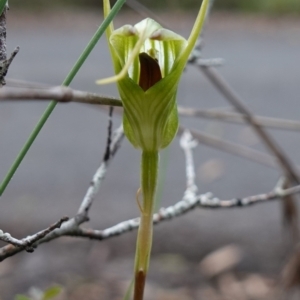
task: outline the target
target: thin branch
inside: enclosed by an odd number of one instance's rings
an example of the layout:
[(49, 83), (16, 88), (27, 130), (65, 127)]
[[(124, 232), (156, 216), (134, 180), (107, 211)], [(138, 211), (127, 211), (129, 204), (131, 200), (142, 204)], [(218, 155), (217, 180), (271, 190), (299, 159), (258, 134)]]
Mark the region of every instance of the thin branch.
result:
[[(192, 117), (198, 117), (210, 119), (215, 119), (215, 120), (228, 122), (240, 124), (245, 124), (245, 116), (242, 114), (228, 111), (224, 111), (208, 109), (198, 109), (178, 106), (178, 111), (181, 116)], [(297, 131), (300, 131), (300, 122), (298, 121), (289, 120), (262, 116), (254, 115), (254, 121), (260, 126), (278, 129)]]
[(199, 65), (200, 65), (204, 67), (219, 67), (224, 65), (225, 60), (222, 58), (210, 58), (206, 59), (202, 58), (200, 60), (199, 58), (197, 62), (198, 64)]
[(142, 16), (146, 18), (150, 17), (151, 18), (156, 21), (165, 28), (168, 28), (167, 24), (152, 11), (142, 4), (136, 0), (127, 0), (126, 3), (126, 5), (135, 11)]
[(6, 16), (8, 8), (7, 2), (0, 16), (0, 87), (4, 86), (6, 84), (5, 79), (5, 77), (12, 62), (19, 50), (19, 47), (16, 47), (9, 58), (10, 59), (7, 59), (6, 44), (6, 34), (7, 36), (6, 28)]
[(58, 86), (47, 89), (35, 89), (27, 88), (29, 89), (9, 88), (4, 88), (0, 90), (0, 101), (15, 100), (54, 100), (58, 102), (76, 102), (90, 104), (97, 104), (115, 106), (122, 106), (121, 101), (115, 98), (97, 95), (97, 94), (74, 90), (68, 87), (62, 86)]
[(6, 85), (7, 87), (22, 88), (42, 89), (48, 89), (52, 87), (52, 85), (46, 84), (44, 83), (34, 82), (26, 80), (17, 79), (11, 78), (6, 78)]
[[(189, 129), (193, 136), (198, 142), (207, 146), (212, 147), (225, 152), (242, 157), (244, 158), (258, 163), (272, 168), (279, 168), (276, 162), (276, 158), (262, 152), (237, 144), (227, 141), (199, 131), (193, 129)], [(181, 134), (186, 128), (180, 125), (179, 129), (178, 134)]]
[(6, 48), (6, 15), (8, 7), (6, 3), (5, 5), (2, 12), (0, 16), (0, 62), (5, 61), (7, 57)]
[(184, 130), (182, 135), (180, 139), (180, 145), (183, 150), (185, 154), (186, 160), (186, 169), (187, 187), (187, 191), (188, 191), (195, 194), (198, 190), (198, 189), (195, 183), (195, 171), (194, 164), (192, 148), (193, 150), (198, 144), (197, 140), (194, 139), (190, 131), (188, 130)]
[[(27, 237), (20, 240), (13, 237), (8, 233), (3, 233), (2, 229), (1, 231), (0, 229), (0, 240), (8, 243), (21, 250), (25, 250), (28, 252), (33, 252), (34, 248), (32, 246), (34, 243), (40, 240), (46, 236), (48, 234), (54, 230), (61, 227), (62, 223), (63, 223), (69, 220), (69, 218), (67, 217), (63, 217), (57, 222), (53, 224), (47, 228), (33, 235)], [(8, 248), (12, 248), (9, 245)]]
[(111, 150), (111, 145), (112, 139), (111, 141), (112, 135), (113, 120), (112, 122), (113, 111), (114, 107), (112, 106), (110, 106), (109, 111), (108, 129), (107, 139), (106, 150), (103, 159), (103, 161), (108, 161), (110, 157), (111, 153), (110, 148)]
[(200, 67), (202, 71), (213, 84), (225, 97), (235, 108), (236, 110), (244, 115), (244, 119), (251, 125), (257, 134), (261, 139), (270, 152), (274, 154), (277, 158), (278, 162), (286, 176), (293, 182), (299, 184), (300, 182), (299, 176), (293, 165), (285, 154), (284, 152), (268, 133), (258, 124), (255, 121), (255, 119), (252, 113), (240, 98), (235, 92), (221, 76), (213, 68), (201, 66)]
[(104, 178), (107, 172), (107, 168), (111, 160), (114, 156), (116, 152), (119, 148), (124, 136), (122, 126), (116, 130), (112, 139), (110, 149), (110, 154), (108, 158), (104, 159), (94, 175), (89, 187), (77, 213), (77, 223), (78, 225), (82, 223), (88, 219), (88, 212), (90, 208)]
[[(199, 195), (194, 198), (190, 197), (188, 201), (186, 196), (180, 201), (173, 205), (166, 208), (161, 208), (158, 213), (154, 214), (152, 223), (156, 225), (162, 222), (181, 216), (198, 208), (203, 209), (220, 209), (241, 208), (245, 208), (255, 204), (265, 203), (291, 195), (300, 193), (300, 185), (280, 191), (272, 191), (267, 193), (250, 196), (242, 198), (235, 198), (228, 200), (221, 200), (213, 195), (212, 193), (208, 193)], [(68, 235), (71, 236), (84, 237), (97, 240), (103, 240), (121, 235), (122, 234), (135, 230), (139, 227), (140, 218), (133, 218), (135, 219), (130, 219), (103, 230), (80, 228)], [(0, 258), (1, 260), (1, 253)]]

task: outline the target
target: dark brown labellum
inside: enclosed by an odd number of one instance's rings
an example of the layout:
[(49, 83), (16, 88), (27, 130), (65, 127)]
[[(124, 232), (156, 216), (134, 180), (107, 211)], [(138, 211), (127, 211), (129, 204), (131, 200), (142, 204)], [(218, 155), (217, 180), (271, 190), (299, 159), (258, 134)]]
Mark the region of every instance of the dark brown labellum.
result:
[(158, 63), (156, 59), (153, 58), (146, 53), (145, 54), (144, 52), (139, 54), (140, 68), (140, 73), (139, 86), (145, 91), (149, 89), (151, 87), (156, 83), (162, 79), (161, 71)]

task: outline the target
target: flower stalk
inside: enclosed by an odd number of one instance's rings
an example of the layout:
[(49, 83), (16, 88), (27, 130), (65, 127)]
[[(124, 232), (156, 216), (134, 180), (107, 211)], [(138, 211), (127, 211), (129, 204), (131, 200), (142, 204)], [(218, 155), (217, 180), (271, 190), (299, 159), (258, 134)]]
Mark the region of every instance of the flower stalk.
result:
[(157, 183), (159, 162), (159, 156), (158, 151), (148, 152), (143, 150), (141, 161), (141, 190), (143, 197), (143, 202), (141, 206), (141, 213), (140, 224), (138, 232), (135, 262), (135, 277), (134, 296), (134, 300), (144, 299), (143, 297), (145, 282), (148, 269), (152, 244), (153, 220), (153, 212), (155, 200), (155, 195), (157, 187)]

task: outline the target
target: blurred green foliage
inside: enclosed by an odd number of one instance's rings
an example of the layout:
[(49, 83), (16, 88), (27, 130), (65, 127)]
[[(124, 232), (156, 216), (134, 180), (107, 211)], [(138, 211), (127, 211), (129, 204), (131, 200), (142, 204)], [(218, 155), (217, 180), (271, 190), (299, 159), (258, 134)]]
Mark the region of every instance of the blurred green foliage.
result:
[[(224, 10), (248, 12), (257, 12), (273, 14), (300, 13), (300, 0), (215, 0), (215, 8), (219, 10)], [(10, 0), (9, 2), (12, 7), (20, 6), (30, 8), (39, 9), (52, 8), (63, 5), (64, 6), (71, 6), (78, 7), (83, 6), (87, 8), (98, 6), (102, 4), (102, 0), (50, 0)], [(157, 1), (149, 0), (139, 0), (139, 2), (146, 5), (150, 8), (157, 9), (183, 9), (188, 10), (199, 6), (200, 0), (171, 0)]]
[(17, 295), (15, 296), (15, 300), (50, 300), (54, 299), (61, 294), (62, 290), (63, 290), (61, 286), (55, 285), (49, 288), (44, 291), (40, 291), (39, 289), (34, 288), (31, 290), (31, 294), (35, 294), (32, 296), (33, 298), (25, 296), (26, 295)]

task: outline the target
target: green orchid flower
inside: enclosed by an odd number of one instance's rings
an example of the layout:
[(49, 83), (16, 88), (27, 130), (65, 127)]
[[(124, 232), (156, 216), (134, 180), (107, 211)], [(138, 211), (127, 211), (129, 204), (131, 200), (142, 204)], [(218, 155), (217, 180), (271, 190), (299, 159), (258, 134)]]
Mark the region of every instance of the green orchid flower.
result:
[[(209, 0), (203, 0), (198, 16), (188, 40), (169, 30), (165, 29), (152, 19), (147, 18), (133, 26), (126, 25), (116, 30), (110, 25), (106, 32), (116, 76), (96, 81), (99, 85), (116, 81), (124, 109), (123, 124), (125, 134), (132, 145), (142, 150), (141, 167), (141, 193), (143, 197), (142, 205), (139, 205), (141, 212), (141, 218), (137, 241), (137, 246), (135, 264), (135, 277), (134, 300), (142, 300), (146, 276), (148, 268), (152, 242), (152, 220), (157, 182), (159, 162), (159, 151), (170, 144), (177, 132), (178, 126), (178, 117), (176, 99), (176, 95), (179, 82), (189, 56), (194, 47), (204, 22)], [(110, 8), (109, 0), (104, 0), (104, 16), (108, 15)]]

